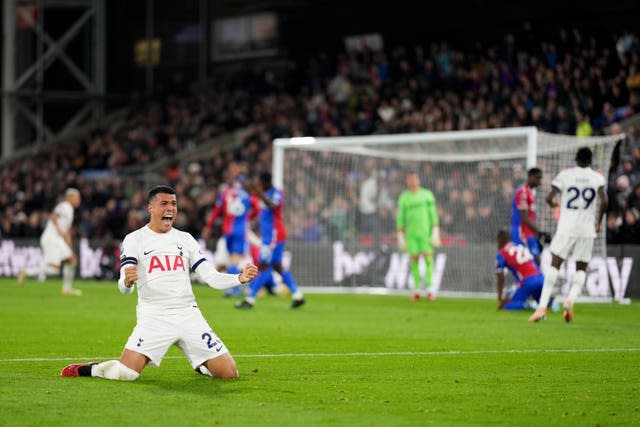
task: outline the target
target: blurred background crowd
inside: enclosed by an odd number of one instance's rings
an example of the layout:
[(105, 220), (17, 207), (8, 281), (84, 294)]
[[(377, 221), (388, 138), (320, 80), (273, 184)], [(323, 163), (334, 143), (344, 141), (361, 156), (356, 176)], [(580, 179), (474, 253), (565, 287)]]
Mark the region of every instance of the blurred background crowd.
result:
[[(79, 237), (117, 239), (146, 222), (146, 195), (150, 181), (172, 184), (179, 194), (180, 213), (175, 225), (198, 236), (222, 183), (230, 181), (229, 164), (239, 164), (242, 175), (250, 176), (271, 168), (272, 140), (279, 137), (364, 135), (533, 126), (545, 132), (582, 136), (626, 132), (627, 138), (616, 151), (609, 179), (608, 242), (640, 244), (640, 129), (628, 120), (640, 112), (640, 43), (636, 32), (603, 33), (569, 27), (548, 33), (529, 24), (505, 33), (497, 43), (478, 39), (472, 45), (458, 46), (449, 41), (392, 45), (387, 48), (311, 52), (295, 67), (272, 69), (263, 66), (243, 67), (215, 74), (207, 86), (168, 88), (155, 98), (131, 104), (125, 117), (105, 127), (93, 129), (88, 135), (51, 147), (35, 147), (26, 155), (2, 164), (0, 175), (0, 237), (38, 237), (54, 204), (67, 186), (78, 186), (84, 199), (76, 214)], [(369, 211), (359, 200), (362, 186), (370, 176), (355, 174), (346, 167), (331, 171), (333, 180), (351, 183), (347, 191), (332, 193), (305, 205), (302, 214), (289, 217), (291, 240), (327, 241), (344, 235), (347, 218), (357, 217), (364, 222)], [(493, 167), (480, 172), (505, 177), (501, 187), (493, 189), (501, 202), (475, 200), (473, 187), (451, 192), (441, 174), (426, 164), (424, 174), (441, 177), (424, 184), (435, 191), (445, 229), (453, 230), (462, 221), (482, 223), (483, 216), (500, 214), (508, 223), (510, 196), (524, 176)], [(382, 185), (373, 213), (392, 230), (395, 200), (401, 189), (403, 166), (394, 163), (376, 165), (376, 180)], [(304, 178), (287, 200), (295, 208), (297, 199), (319, 190)]]

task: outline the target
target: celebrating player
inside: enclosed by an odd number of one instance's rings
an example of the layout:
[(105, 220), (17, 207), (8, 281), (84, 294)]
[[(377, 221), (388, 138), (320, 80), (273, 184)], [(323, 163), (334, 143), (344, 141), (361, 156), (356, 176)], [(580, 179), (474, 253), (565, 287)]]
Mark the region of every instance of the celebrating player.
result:
[(540, 231), (535, 224), (535, 217), (536, 197), (533, 190), (540, 185), (542, 178), (542, 170), (536, 167), (528, 170), (527, 177), (527, 181), (518, 187), (515, 192), (512, 203), (512, 221), (511, 240), (516, 244), (521, 244), (527, 247), (534, 257), (538, 265), (540, 265), (540, 260), (541, 248), (538, 242), (538, 238)]
[[(563, 317), (566, 322), (572, 322), (574, 315), (573, 308), (575, 299), (581, 292), (586, 279), (586, 270), (592, 255), (592, 250), (595, 238), (600, 230), (602, 220), (607, 208), (608, 200), (604, 189), (605, 180), (601, 175), (591, 168), (592, 158), (592, 151), (586, 147), (578, 149), (576, 157), (577, 166), (561, 171), (552, 182), (552, 188), (545, 200), (554, 209), (558, 204), (555, 200), (556, 194), (561, 194), (560, 213), (556, 232), (550, 244), (552, 259), (550, 268), (546, 271), (544, 284), (538, 309), (528, 320), (532, 322), (537, 322), (547, 316), (547, 304), (558, 276), (558, 270), (565, 259), (572, 254), (576, 261), (576, 269), (571, 287), (563, 308)], [(596, 194), (600, 201), (596, 215)]]
[(156, 186), (149, 192), (148, 207), (150, 218), (149, 224), (125, 236), (121, 249), (121, 273), (118, 285), (121, 294), (131, 294), (136, 284), (138, 288), (137, 323), (126, 344), (120, 359), (100, 363), (74, 364), (66, 366), (61, 372), (61, 376), (87, 376), (126, 381), (136, 380), (148, 362), (158, 367), (169, 347), (174, 344), (182, 350), (193, 368), (199, 373), (220, 378), (238, 378), (238, 372), (235, 362), (228, 350), (203, 317), (196, 303), (190, 279), (190, 272), (195, 272), (208, 285), (217, 289), (225, 289), (246, 283), (257, 275), (257, 267), (252, 264), (247, 265), (240, 274), (220, 273), (205, 259), (196, 240), (189, 234), (172, 227), (178, 212), (177, 199), (173, 188), (166, 186)]
[[(521, 244), (517, 244), (509, 240), (508, 233), (504, 230), (500, 230), (497, 236), (498, 252), (496, 256), (498, 308), (508, 310), (522, 310), (526, 308), (525, 303), (530, 296), (539, 302), (541, 291), (543, 286), (544, 278), (536, 264), (533, 261), (533, 257), (528, 248)], [(503, 296), (505, 278), (504, 271), (505, 267), (509, 270), (518, 283), (518, 289), (511, 298)]]
[(285, 285), (290, 291), (293, 299), (291, 304), (291, 308), (297, 308), (303, 305), (305, 301), (302, 293), (299, 289), (290, 271), (284, 269), (282, 262), (285, 247), (286, 231), (282, 218), (282, 212), (284, 204), (283, 193), (272, 185), (272, 177), (270, 173), (265, 172), (259, 175), (257, 187), (262, 203), (259, 218), (261, 245), (260, 250), (260, 272), (257, 278), (251, 283), (248, 296), (236, 305), (237, 308), (252, 308), (255, 303), (257, 294), (266, 283), (272, 281), (273, 269), (280, 274)]
[(75, 276), (77, 261), (77, 257), (73, 248), (71, 236), (71, 228), (74, 217), (74, 209), (79, 207), (81, 200), (80, 191), (74, 188), (68, 188), (65, 193), (64, 200), (57, 204), (49, 218), (40, 239), (40, 243), (43, 253), (45, 264), (41, 267), (30, 269), (21, 269), (17, 278), (18, 283), (22, 285), (27, 276), (45, 277), (49, 275), (58, 275), (62, 271), (62, 295), (81, 296), (83, 291), (73, 288), (73, 280)]
[(426, 265), (425, 279), (428, 299), (435, 300), (436, 296), (431, 290), (433, 270), (433, 248), (440, 246), (439, 220), (436, 209), (436, 203), (432, 192), (420, 186), (420, 179), (417, 172), (409, 172), (406, 179), (407, 189), (399, 197), (397, 204), (398, 208), (396, 222), (398, 248), (402, 251), (407, 251), (410, 256), (410, 266), (415, 286), (415, 292), (411, 299), (415, 301), (420, 299), (421, 278), (419, 268), (419, 258), (421, 254), (424, 258)]

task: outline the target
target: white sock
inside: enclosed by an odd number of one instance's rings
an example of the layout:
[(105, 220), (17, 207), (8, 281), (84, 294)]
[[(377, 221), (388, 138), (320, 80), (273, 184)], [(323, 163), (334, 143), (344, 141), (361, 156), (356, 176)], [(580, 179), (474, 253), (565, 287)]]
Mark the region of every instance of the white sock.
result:
[(40, 271), (41, 274), (43, 271), (45, 276), (56, 276), (60, 274), (60, 266), (48, 265), (44, 268), (45, 269)]
[(69, 290), (72, 288), (73, 280), (75, 276), (75, 265), (71, 264), (65, 263), (62, 268), (62, 284), (63, 290)]
[(42, 273), (44, 272), (44, 266), (40, 267), (33, 267), (27, 268), (25, 269), (25, 273), (27, 277), (33, 277), (38, 276)]
[(106, 362), (100, 363), (92, 366), (91, 371), (91, 377), (98, 377), (112, 380), (129, 381), (134, 381), (139, 377), (139, 373), (126, 366), (117, 360), (111, 360)]
[(292, 296), (293, 299), (296, 300), (300, 300), (304, 298), (303, 293), (299, 290), (297, 290)]
[(572, 286), (568, 295), (567, 300), (573, 302), (581, 294), (583, 286), (586, 280), (586, 271), (579, 270), (575, 272), (572, 282)]
[(214, 377), (205, 365), (201, 365), (197, 368), (198, 370), (198, 371), (204, 375), (206, 375), (212, 377)]
[(38, 267), (31, 267), (25, 269), (25, 275), (28, 277), (37, 277), (38, 281), (43, 282), (45, 281), (47, 276), (57, 276), (60, 272), (60, 268), (49, 264)]
[(547, 307), (554, 287), (559, 273), (558, 269), (552, 266), (550, 266), (546, 273), (540, 299), (538, 306), (538, 309), (545, 308)]

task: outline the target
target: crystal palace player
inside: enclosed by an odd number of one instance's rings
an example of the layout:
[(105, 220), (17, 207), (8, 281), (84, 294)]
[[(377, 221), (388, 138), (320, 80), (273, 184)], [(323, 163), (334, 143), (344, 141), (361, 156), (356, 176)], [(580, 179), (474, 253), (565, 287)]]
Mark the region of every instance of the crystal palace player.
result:
[[(526, 308), (525, 303), (528, 297), (532, 297), (537, 301), (539, 301), (544, 281), (544, 277), (537, 266), (533, 261), (532, 255), (528, 249), (521, 244), (517, 244), (509, 240), (508, 233), (504, 230), (500, 230), (497, 235), (498, 251), (496, 256), (498, 308), (508, 310), (522, 310)], [(505, 281), (504, 272), (505, 267), (509, 270), (518, 283), (518, 289), (511, 298), (507, 298), (503, 297), (504, 284)]]
[(261, 288), (272, 280), (273, 269), (281, 275), (283, 282), (291, 292), (293, 299), (290, 307), (297, 308), (305, 303), (302, 292), (298, 288), (296, 283), (290, 271), (284, 269), (282, 262), (285, 247), (286, 231), (283, 221), (282, 212), (284, 201), (283, 193), (272, 185), (272, 177), (270, 173), (264, 172), (259, 177), (257, 184), (257, 189), (260, 194), (263, 206), (261, 208), (259, 218), (261, 243), (260, 250), (260, 275), (251, 283), (248, 296), (235, 306), (239, 308), (252, 308), (255, 303), (257, 295)]
[(535, 224), (535, 216), (536, 198), (533, 190), (540, 185), (542, 178), (542, 172), (540, 168), (535, 167), (528, 170), (527, 177), (527, 182), (519, 186), (515, 192), (512, 203), (512, 221), (511, 240), (516, 244), (522, 244), (528, 248), (535, 258), (537, 264), (540, 265), (540, 260), (541, 248), (538, 242), (538, 238), (540, 231)]
[[(227, 250), (229, 255), (229, 262), (227, 268), (227, 273), (237, 274), (240, 270), (239, 266), (245, 255), (247, 244), (247, 233), (249, 221), (256, 215), (259, 209), (257, 200), (249, 195), (242, 185), (242, 180), (239, 176), (234, 181), (230, 187), (221, 192), (216, 200), (214, 207), (202, 232), (202, 236), (206, 239), (209, 237), (211, 229), (220, 215), (223, 219), (222, 226), (222, 234), (226, 241)], [(230, 292), (226, 294), (235, 294), (239, 293), (240, 288), (235, 288), (235, 292)]]
[[(556, 195), (561, 194), (560, 213), (556, 231), (550, 245), (550, 250), (552, 254), (551, 266), (545, 273), (545, 280), (538, 309), (528, 320), (532, 322), (537, 322), (545, 318), (547, 313), (546, 303), (549, 299), (558, 276), (560, 266), (571, 253), (576, 260), (576, 269), (568, 296), (564, 303), (563, 317), (566, 322), (572, 322), (574, 315), (573, 308), (575, 299), (579, 296), (586, 279), (586, 269), (591, 258), (594, 241), (601, 227), (601, 223), (608, 206), (608, 200), (605, 188), (606, 182), (604, 177), (590, 167), (592, 162), (592, 152), (587, 146), (578, 150), (576, 156), (577, 166), (563, 170), (552, 180), (552, 188), (545, 200), (550, 207), (555, 208), (559, 204), (555, 201)], [(598, 208), (596, 201), (598, 197), (600, 202)]]
[(246, 283), (257, 275), (257, 266), (248, 264), (239, 275), (220, 273), (204, 258), (196, 241), (190, 234), (177, 230), (172, 227), (178, 212), (175, 190), (167, 186), (156, 186), (149, 193), (148, 209), (151, 221), (145, 226), (127, 235), (122, 243), (121, 256), (121, 276), (118, 283), (120, 291), (124, 294), (131, 294), (136, 284), (138, 288), (137, 323), (126, 344), (120, 359), (101, 363), (73, 364), (66, 367), (61, 371), (61, 376), (88, 376), (127, 381), (136, 380), (143, 369), (148, 363), (159, 366), (169, 347), (174, 344), (182, 350), (193, 368), (200, 373), (221, 378), (237, 378), (238, 372), (234, 360), (226, 347), (206, 321), (198, 308), (191, 286), (190, 275), (192, 271), (198, 274), (203, 281), (213, 288), (224, 289)]
[(439, 218), (437, 212), (435, 199), (433, 193), (429, 190), (420, 186), (420, 179), (417, 172), (411, 171), (406, 176), (407, 189), (398, 197), (397, 208), (396, 227), (398, 247), (402, 251), (406, 251), (410, 256), (410, 267), (415, 287), (415, 292), (410, 299), (416, 301), (420, 300), (420, 281), (419, 260), (420, 254), (424, 257), (426, 266), (425, 279), (427, 290), (427, 299), (433, 301), (436, 297), (432, 291), (433, 261), (433, 249), (440, 246)]

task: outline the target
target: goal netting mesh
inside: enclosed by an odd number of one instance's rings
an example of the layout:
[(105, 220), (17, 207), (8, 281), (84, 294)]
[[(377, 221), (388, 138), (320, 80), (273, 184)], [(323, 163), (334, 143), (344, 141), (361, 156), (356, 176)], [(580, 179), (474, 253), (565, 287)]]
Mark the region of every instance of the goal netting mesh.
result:
[[(439, 290), (460, 293), (495, 293), (495, 237), (498, 229), (510, 226), (512, 198), (516, 187), (525, 180), (527, 168), (536, 164), (545, 174), (538, 194), (537, 221), (541, 228), (552, 233), (555, 229), (554, 212), (542, 203), (553, 177), (563, 168), (575, 165), (574, 157), (578, 147), (589, 146), (594, 150), (594, 167), (607, 177), (610, 157), (618, 137), (580, 139), (537, 132), (532, 127), (496, 130), (333, 138), (295, 138), (274, 141), (274, 179), (284, 190), (286, 199), (285, 220), (289, 233), (288, 246), (292, 255), (291, 268), (301, 286), (320, 287), (354, 287), (371, 292), (413, 288), (408, 256), (398, 253), (395, 240), (396, 199), (404, 189), (407, 170), (418, 171), (423, 186), (432, 190), (436, 198), (444, 245), (436, 251), (434, 284)], [(605, 237), (599, 236), (594, 251), (595, 256), (605, 256)]]

